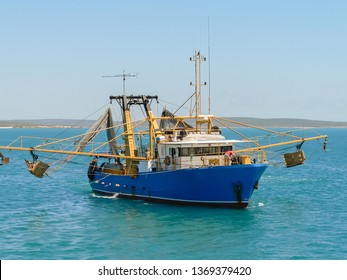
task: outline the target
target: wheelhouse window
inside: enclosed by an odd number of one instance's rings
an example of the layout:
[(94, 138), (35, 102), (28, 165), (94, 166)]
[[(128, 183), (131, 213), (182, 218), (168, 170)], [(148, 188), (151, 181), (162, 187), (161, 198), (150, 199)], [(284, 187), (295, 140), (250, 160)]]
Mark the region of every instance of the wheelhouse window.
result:
[(186, 147), (178, 148), (178, 156), (190, 156), (192, 155), (197, 156), (201, 156), (218, 155), (223, 154), (227, 151), (233, 150), (233, 147), (229, 145), (229, 146), (200, 147)]
[(179, 157), (180, 156), (190, 156), (191, 154), (191, 148), (178, 148)]
[(232, 151), (233, 150), (233, 146), (222, 146), (221, 149), (221, 153), (224, 153), (228, 151)]

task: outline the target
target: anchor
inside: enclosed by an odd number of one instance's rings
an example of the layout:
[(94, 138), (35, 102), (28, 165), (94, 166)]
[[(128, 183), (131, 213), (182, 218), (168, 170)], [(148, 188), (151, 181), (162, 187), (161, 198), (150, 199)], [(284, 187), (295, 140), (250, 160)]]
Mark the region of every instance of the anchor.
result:
[(328, 142), (327, 138), (325, 138), (323, 145), (323, 150), (326, 151), (326, 149)]

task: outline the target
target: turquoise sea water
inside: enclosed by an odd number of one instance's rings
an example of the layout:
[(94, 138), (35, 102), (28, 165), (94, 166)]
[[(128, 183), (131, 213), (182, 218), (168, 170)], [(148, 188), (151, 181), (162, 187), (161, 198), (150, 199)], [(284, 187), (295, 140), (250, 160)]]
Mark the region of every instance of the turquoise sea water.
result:
[[(221, 209), (164, 205), (95, 196), (91, 192), (86, 174), (89, 158), (75, 160), (59, 171), (43, 179), (39, 179), (29, 174), (24, 163), (24, 158), (31, 159), (28, 153), (1, 151), (12, 159), (9, 165), (0, 166), (0, 259), (200, 259), (347, 259), (347, 129), (318, 129), (320, 133), (329, 135), (328, 151), (322, 152), (322, 142), (303, 144), (308, 161), (302, 166), (287, 169), (281, 166), (269, 166), (260, 182), (259, 189), (254, 193), (249, 208), (242, 210)], [(20, 135), (56, 136), (62, 129), (0, 129), (0, 145), (7, 144)], [(79, 133), (76, 129), (72, 134)]]

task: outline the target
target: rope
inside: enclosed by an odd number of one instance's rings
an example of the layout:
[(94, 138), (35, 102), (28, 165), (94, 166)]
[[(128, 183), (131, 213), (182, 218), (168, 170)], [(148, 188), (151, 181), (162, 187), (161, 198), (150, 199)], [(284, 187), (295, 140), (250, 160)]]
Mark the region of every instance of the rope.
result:
[(113, 174), (108, 174), (103, 177), (99, 179), (91, 181), (94, 183), (97, 181), (99, 181), (103, 180), (108, 177), (112, 175)]
[(67, 128), (61, 132), (59, 133), (54, 137), (52, 138), (55, 138), (59, 136), (68, 131), (74, 127), (75, 127), (92, 116), (93, 115), (97, 113), (103, 109), (110, 104), (108, 102), (107, 104), (102, 106), (102, 107), (98, 109), (94, 112), (83, 119), (72, 125), (71, 127)]
[[(190, 111), (190, 108), (184, 107), (183, 105), (188, 101), (190, 101), (188, 100), (192, 98), (190, 97), (184, 104), (180, 106), (180, 105), (174, 103), (161, 99), (159, 99), (160, 102), (157, 102), (163, 107), (161, 108), (165, 108), (167, 106), (164, 106), (160, 103), (161, 102), (168, 104), (172, 105), (176, 107), (178, 107), (180, 108), (176, 110), (174, 114), (180, 109), (183, 108), (189, 111)], [(172, 109), (171, 111), (173, 111)]]

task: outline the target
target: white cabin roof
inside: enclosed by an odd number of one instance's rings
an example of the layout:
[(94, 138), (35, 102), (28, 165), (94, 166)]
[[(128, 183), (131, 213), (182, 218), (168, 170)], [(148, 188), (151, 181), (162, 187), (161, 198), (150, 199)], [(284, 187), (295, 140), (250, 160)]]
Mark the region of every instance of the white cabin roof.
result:
[(183, 140), (181, 141), (165, 142), (159, 143), (165, 145), (178, 146), (195, 145), (199, 145), (203, 146), (208, 145), (214, 145), (219, 146), (226, 145), (224, 146), (231, 145), (237, 143), (246, 143), (250, 141), (238, 140), (204, 140), (206, 141), (201, 140), (197, 140), (193, 141), (194, 140), (188, 141)]
[(204, 146), (208, 145), (209, 146), (213, 145), (218, 146), (226, 146), (231, 145), (237, 143), (246, 143), (250, 141), (239, 140), (225, 139), (225, 137), (219, 134), (206, 134), (194, 133), (186, 136), (181, 140), (173, 141), (163, 142), (160, 144), (175, 146), (192, 146), (190, 145), (199, 146)]

